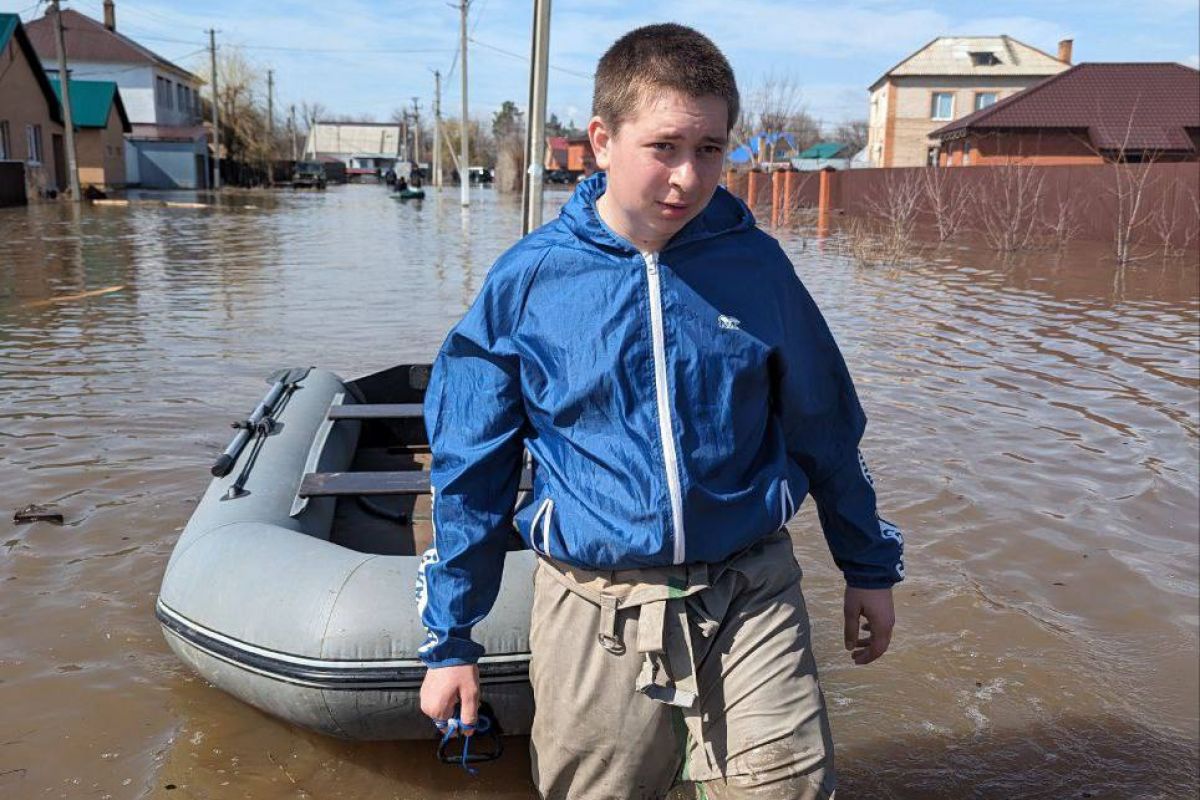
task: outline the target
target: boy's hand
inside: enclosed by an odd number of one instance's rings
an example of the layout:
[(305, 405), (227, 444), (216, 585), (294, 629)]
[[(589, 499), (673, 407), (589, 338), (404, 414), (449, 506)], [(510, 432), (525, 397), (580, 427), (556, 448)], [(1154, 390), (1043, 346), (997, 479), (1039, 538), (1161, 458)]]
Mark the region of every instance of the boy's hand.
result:
[(477, 665), (458, 665), (428, 669), (422, 684), (420, 695), (420, 703), (421, 711), (435, 721), (448, 719), (453, 716), (456, 703), (460, 706), (459, 720), (470, 725), (476, 724), (480, 695), (479, 671)]
[[(845, 618), (844, 641), (846, 649), (852, 652), (853, 661), (859, 665), (869, 664), (884, 654), (889, 646), (895, 622), (895, 615), (891, 589), (864, 589), (847, 586), (844, 598), (844, 614)], [(860, 617), (865, 620), (860, 629)]]

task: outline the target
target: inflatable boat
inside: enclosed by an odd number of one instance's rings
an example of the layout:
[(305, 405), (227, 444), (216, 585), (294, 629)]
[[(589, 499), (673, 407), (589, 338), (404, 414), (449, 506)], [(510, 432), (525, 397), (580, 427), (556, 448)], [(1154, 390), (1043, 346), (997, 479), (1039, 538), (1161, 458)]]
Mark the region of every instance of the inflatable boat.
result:
[(394, 193), (393, 196), (396, 200), (425, 199), (425, 191), (422, 189), (414, 189), (410, 188), (400, 190)]
[[(215, 476), (179, 538), (166, 569), (155, 611), (169, 646), (184, 663), (212, 684), (269, 714), (327, 735), (360, 740), (422, 739), (431, 736), (432, 724), (420, 713), (418, 693), (425, 669), (415, 653), (426, 637), (417, 613), (415, 594), (420, 556), (430, 544), (428, 449), (421, 407), (429, 365), (403, 365), (349, 382), (319, 369), (290, 369), (271, 376), (269, 391), (247, 419), (234, 423), (237, 435), (211, 469)], [(532, 721), (533, 701), (528, 679), (530, 610), (535, 556), (514, 533), (504, 563), (501, 590), (493, 611), (472, 635), (488, 650), (479, 665), (485, 697), (504, 733), (526, 733)]]

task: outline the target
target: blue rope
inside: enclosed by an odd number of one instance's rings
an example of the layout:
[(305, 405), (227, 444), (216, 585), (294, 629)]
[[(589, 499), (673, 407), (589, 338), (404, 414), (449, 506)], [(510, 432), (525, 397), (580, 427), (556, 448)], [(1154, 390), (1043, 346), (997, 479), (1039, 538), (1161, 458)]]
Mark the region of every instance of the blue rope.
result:
[(439, 747), (444, 747), (447, 743), (461, 733), (464, 738), (461, 760), (461, 766), (469, 774), (473, 776), (478, 775), (478, 769), (471, 767), (468, 762), (469, 754), (469, 747), (472, 735), (476, 733), (487, 733), (491, 727), (491, 721), (486, 715), (480, 715), (475, 724), (466, 723), (455, 717), (443, 720), (438, 718), (433, 720), (435, 726), (443, 735)]

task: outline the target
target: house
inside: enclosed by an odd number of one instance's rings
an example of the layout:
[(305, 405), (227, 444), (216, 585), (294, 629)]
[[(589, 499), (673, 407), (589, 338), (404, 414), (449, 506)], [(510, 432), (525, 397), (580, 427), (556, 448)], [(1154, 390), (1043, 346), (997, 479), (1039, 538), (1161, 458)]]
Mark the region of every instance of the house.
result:
[(567, 170), (577, 177), (581, 175), (587, 177), (597, 171), (594, 153), (588, 135), (583, 135), (567, 137)]
[[(125, 139), (125, 183), (149, 188), (206, 188), (210, 183), (208, 132), (202, 123), (199, 90), (203, 80), (116, 31), (114, 0), (104, 0), (104, 22), (98, 21), (73, 10), (62, 10), (66, 59), (72, 80), (109, 81), (116, 83), (132, 129)], [(58, 76), (53, 14), (48, 14), (28, 24), (29, 37), (48, 74)]]
[(347, 178), (352, 181), (381, 175), (390, 169), (395, 169), (398, 162), (407, 162), (407, 147), (400, 125), (393, 123), (367, 123), (315, 122), (308, 131), (304, 148), (305, 157), (314, 160), (335, 159), (344, 164)]
[(16, 14), (0, 13), (0, 205), (14, 205), (55, 194), (67, 185), (61, 108), (24, 27)]
[(1200, 72), (1190, 67), (1171, 63), (1087, 63), (1078, 65), (937, 130), (932, 135), (939, 143), (939, 165), (975, 165), (1010, 162), (1045, 164), (1102, 163), (1108, 161), (1196, 161), (1200, 156)]
[(836, 142), (820, 142), (802, 151), (795, 157), (791, 159), (792, 166), (801, 171), (814, 171), (828, 168), (837, 169), (850, 169), (850, 161), (855, 154), (853, 148), (849, 145)]
[(923, 166), (935, 162), (939, 143), (928, 137), (934, 130), (1070, 68), (1073, 40), (1061, 40), (1057, 58), (1005, 35), (966, 37), (938, 37), (890, 69), (871, 85), (868, 124), (868, 151), (872, 166), (881, 167)]
[(568, 142), (567, 137), (559, 136), (546, 137), (546, 144), (544, 166), (546, 170), (568, 170)]
[[(76, 166), (81, 190), (89, 186), (105, 191), (124, 186), (127, 181), (125, 158), (124, 134), (130, 132), (131, 127), (116, 84), (110, 81), (90, 81), (70, 80), (71, 116), (75, 131)], [(56, 78), (50, 80), (60, 104), (62, 99), (61, 84)]]

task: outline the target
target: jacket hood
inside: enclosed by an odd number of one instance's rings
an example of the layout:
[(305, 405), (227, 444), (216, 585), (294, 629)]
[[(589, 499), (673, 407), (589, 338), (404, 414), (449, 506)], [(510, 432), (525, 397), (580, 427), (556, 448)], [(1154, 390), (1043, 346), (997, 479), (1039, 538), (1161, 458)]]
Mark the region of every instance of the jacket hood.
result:
[[(579, 183), (571, 197), (562, 209), (560, 219), (576, 237), (602, 248), (637, 253), (637, 248), (630, 242), (616, 233), (601, 220), (595, 203), (606, 191), (606, 173), (599, 172)], [(722, 186), (718, 187), (706, 208), (674, 236), (663, 249), (667, 250), (681, 245), (753, 228), (756, 223), (753, 215), (745, 204)]]

